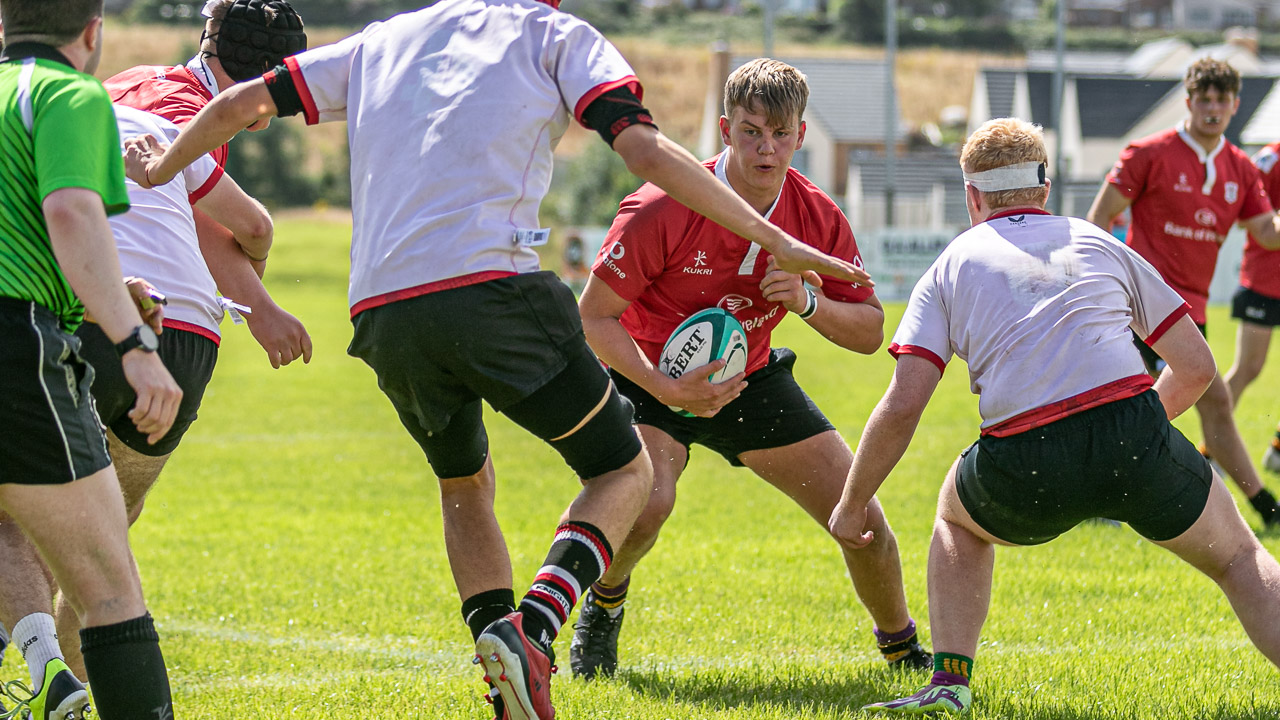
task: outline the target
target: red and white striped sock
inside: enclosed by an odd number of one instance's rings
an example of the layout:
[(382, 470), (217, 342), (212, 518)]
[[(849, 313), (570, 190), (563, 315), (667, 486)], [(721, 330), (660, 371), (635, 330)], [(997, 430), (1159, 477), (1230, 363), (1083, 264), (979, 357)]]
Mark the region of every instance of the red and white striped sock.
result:
[(550, 646), (585, 590), (608, 569), (612, 556), (612, 549), (603, 533), (592, 524), (581, 521), (570, 521), (558, 527), (550, 550), (530, 589), (521, 601), (518, 609), (524, 616), (523, 626), (527, 636), (546, 647)]

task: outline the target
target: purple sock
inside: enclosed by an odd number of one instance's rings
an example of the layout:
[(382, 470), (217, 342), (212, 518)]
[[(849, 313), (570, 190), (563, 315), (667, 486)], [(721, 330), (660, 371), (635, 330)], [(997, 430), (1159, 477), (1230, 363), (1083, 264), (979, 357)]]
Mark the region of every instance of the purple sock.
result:
[(881, 630), (878, 627), (873, 629), (878, 645), (882, 647), (895, 644), (909, 640), (916, 634), (916, 625), (913, 620), (909, 620), (908, 624), (905, 629), (892, 633), (888, 633)]
[(930, 682), (931, 685), (962, 685), (967, 687), (969, 684), (969, 679), (961, 675), (942, 671), (935, 671)]

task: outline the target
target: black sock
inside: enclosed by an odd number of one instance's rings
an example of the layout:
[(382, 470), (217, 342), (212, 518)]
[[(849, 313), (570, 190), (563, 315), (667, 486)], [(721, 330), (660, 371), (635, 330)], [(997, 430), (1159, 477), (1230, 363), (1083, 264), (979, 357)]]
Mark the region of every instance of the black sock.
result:
[(612, 558), (612, 549), (604, 535), (597, 527), (581, 521), (571, 521), (559, 526), (548, 554), (529, 591), (520, 602), (525, 635), (548, 649), (577, 602), (580, 595), (607, 570)]
[(470, 630), (474, 643), (488, 625), (514, 611), (515, 607), (514, 593), (512, 589), (496, 589), (479, 593), (470, 597), (463, 601), (461, 610), (464, 619)]
[(1267, 489), (1263, 488), (1249, 500), (1250, 504), (1262, 517), (1264, 521), (1269, 523), (1278, 521), (1277, 515), (1280, 515), (1280, 508), (1277, 507), (1277, 500)]
[(169, 680), (152, 618), (149, 613), (137, 618), (112, 625), (88, 627), (80, 630), (81, 648), (89, 681), (92, 685), (94, 704), (99, 715), (105, 720), (132, 718), (152, 718), (166, 720), (173, 718)]

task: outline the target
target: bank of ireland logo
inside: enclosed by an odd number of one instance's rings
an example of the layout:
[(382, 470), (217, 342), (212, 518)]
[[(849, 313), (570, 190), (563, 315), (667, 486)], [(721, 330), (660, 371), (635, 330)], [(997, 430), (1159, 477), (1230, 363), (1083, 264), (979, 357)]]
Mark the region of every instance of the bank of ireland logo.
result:
[(743, 309), (751, 307), (753, 303), (751, 299), (737, 294), (730, 294), (723, 297), (717, 304), (718, 307), (734, 314)]
[(1207, 208), (1201, 208), (1196, 211), (1195, 216), (1195, 220), (1201, 225), (1207, 227), (1214, 227), (1217, 223), (1217, 219), (1215, 213), (1211, 210)]
[(1224, 196), (1227, 203), (1234, 203), (1238, 198), (1238, 193), (1239, 187), (1236, 182), (1226, 182), (1224, 185)]

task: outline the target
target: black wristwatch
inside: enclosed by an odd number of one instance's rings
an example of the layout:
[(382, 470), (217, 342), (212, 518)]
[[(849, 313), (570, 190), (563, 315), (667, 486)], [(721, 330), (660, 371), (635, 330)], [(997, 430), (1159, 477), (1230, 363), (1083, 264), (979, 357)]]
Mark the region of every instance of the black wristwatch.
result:
[(114, 345), (117, 354), (121, 357), (132, 350), (139, 348), (145, 352), (152, 353), (158, 350), (158, 337), (149, 325), (144, 324), (136, 327), (126, 339)]

